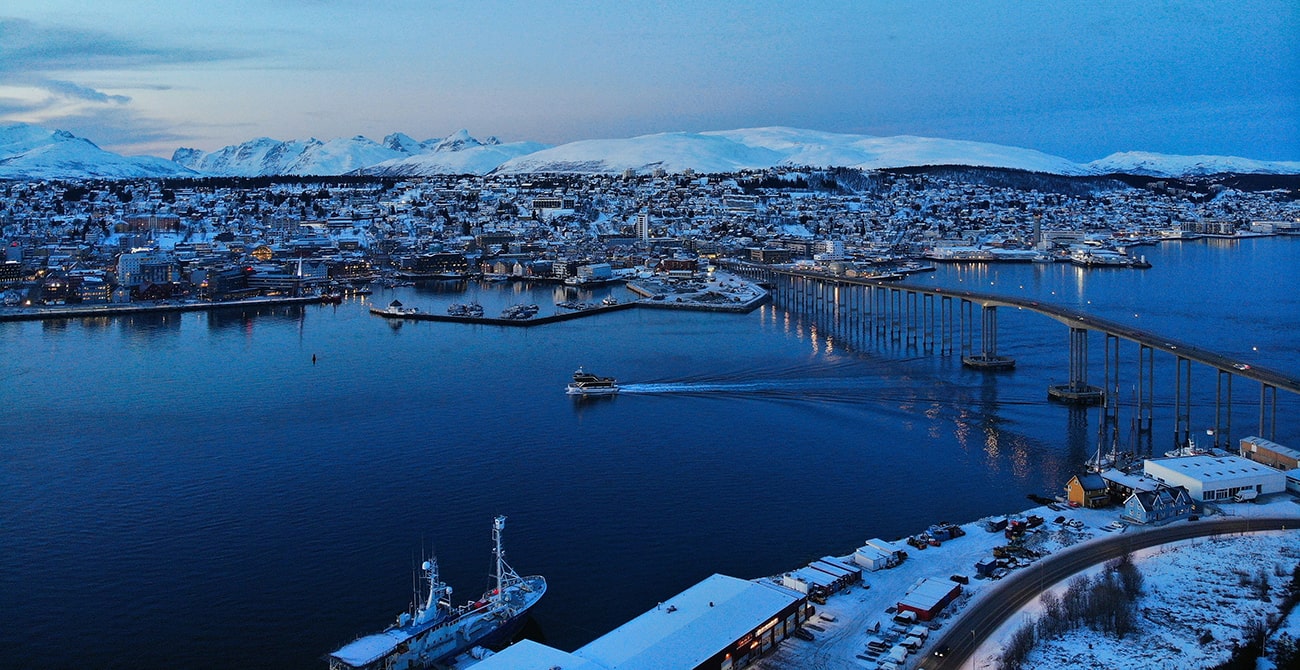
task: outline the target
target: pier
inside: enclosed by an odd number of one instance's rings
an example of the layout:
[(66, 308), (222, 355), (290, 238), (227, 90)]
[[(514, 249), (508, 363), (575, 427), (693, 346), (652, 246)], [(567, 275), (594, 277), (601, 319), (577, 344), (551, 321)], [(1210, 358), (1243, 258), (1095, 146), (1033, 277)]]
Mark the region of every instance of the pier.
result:
[[(998, 350), (997, 309), (1004, 306), (1054, 319), (1067, 327), (1068, 382), (1047, 387), (1049, 399), (1075, 405), (1101, 405), (1102, 444), (1111, 449), (1119, 442), (1121, 378), (1130, 379), (1135, 392), (1134, 427), (1143, 436), (1152, 433), (1155, 387), (1153, 358), (1158, 352), (1174, 358), (1173, 402), (1174, 410), (1173, 441), (1176, 447), (1187, 444), (1191, 437), (1193, 363), (1210, 369), (1214, 373), (1215, 393), (1211, 426), (1215, 446), (1231, 446), (1233, 381), (1239, 379), (1259, 384), (1257, 435), (1271, 440), (1277, 433), (1277, 391), (1300, 395), (1300, 381), (1289, 374), (1255, 365), (1152, 332), (1055, 305), (1001, 295), (824, 274), (741, 262), (723, 263), (730, 271), (770, 287), (776, 305), (823, 320), (834, 335), (866, 337), (945, 357), (959, 352), (963, 366), (993, 372), (1013, 369), (1015, 359)], [(1102, 386), (1089, 382), (1089, 334), (1102, 335)], [(1120, 341), (1137, 346), (1131, 364), (1121, 365)]]

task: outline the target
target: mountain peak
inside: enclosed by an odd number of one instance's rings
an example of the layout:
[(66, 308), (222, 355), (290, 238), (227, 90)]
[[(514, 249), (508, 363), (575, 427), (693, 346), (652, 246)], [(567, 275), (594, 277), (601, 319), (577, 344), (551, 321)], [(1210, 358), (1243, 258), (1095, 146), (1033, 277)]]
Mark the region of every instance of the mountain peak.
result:
[(434, 152), (459, 151), (472, 147), (479, 146), (483, 146), (484, 143), (472, 137), (466, 129), (461, 129), (439, 142), (433, 149)]

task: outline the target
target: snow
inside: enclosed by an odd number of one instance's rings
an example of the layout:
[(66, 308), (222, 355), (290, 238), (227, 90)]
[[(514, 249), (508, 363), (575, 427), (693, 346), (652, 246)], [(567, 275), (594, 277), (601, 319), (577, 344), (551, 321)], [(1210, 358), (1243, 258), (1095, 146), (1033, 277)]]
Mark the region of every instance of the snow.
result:
[(489, 173), (505, 162), (517, 157), (532, 154), (547, 148), (547, 145), (530, 142), (517, 142), (504, 144), (487, 144), (468, 146), (452, 151), (433, 151), (406, 157), (387, 160), (358, 170), (359, 174), (379, 176), (406, 176), (455, 175), (467, 174), (482, 175)]
[(103, 150), (90, 141), (61, 130), (52, 131), (28, 124), (0, 124), (0, 179), (83, 178), (117, 178), (195, 176), (192, 171), (176, 163), (155, 157), (128, 157)]
[[(1300, 541), (1292, 531), (1278, 531), (1239, 536), (1223, 536), (1172, 543), (1133, 553), (1134, 561), (1144, 576), (1143, 593), (1135, 604), (1139, 613), (1139, 632), (1120, 642), (1088, 629), (1075, 630), (1059, 639), (1040, 641), (1026, 661), (1026, 667), (1103, 667), (1118, 670), (1139, 670), (1157, 666), (1208, 667), (1228, 660), (1234, 641), (1243, 639), (1247, 623), (1262, 620), (1275, 612), (1280, 595), (1300, 557)], [(996, 667), (996, 656), (1011, 633), (1042, 611), (1038, 600), (1013, 616), (976, 653), (967, 667), (981, 670)], [(1254, 580), (1262, 568), (1270, 579), (1270, 600), (1259, 600), (1253, 586), (1242, 586), (1242, 572)], [(1068, 580), (1050, 590), (1061, 595)], [(1094, 575), (1103, 568), (1098, 566), (1081, 574)], [(1279, 567), (1285, 576), (1274, 574)]]
[(1300, 174), (1300, 161), (1263, 161), (1231, 156), (1192, 155), (1188, 156), (1133, 151), (1116, 153), (1085, 165), (1097, 173), (1123, 173), (1173, 177), (1214, 174), (1227, 172), (1273, 174)]
[[(923, 657), (943, 630), (969, 603), (992, 593), (1000, 582), (974, 577), (973, 564), (991, 557), (993, 547), (1006, 544), (1004, 534), (986, 532), (982, 520), (963, 525), (966, 535), (923, 550), (905, 547), (910, 557), (896, 568), (863, 573), (863, 582), (832, 596), (817, 610), (822, 616), (813, 643), (793, 638), (782, 643), (775, 653), (753, 666), (761, 670), (793, 670), (799, 668), (852, 669), (877, 668), (877, 661), (864, 661), (867, 640), (887, 635), (901, 640), (905, 627), (894, 623), (889, 612), (918, 580), (927, 577), (945, 582), (954, 573), (972, 578), (954, 602), (945, 607), (935, 620), (938, 629), (918, 652)], [(1300, 558), (1300, 540), (1292, 533), (1268, 533), (1255, 536), (1193, 540), (1188, 546), (1214, 549), (1213, 559), (1199, 556), (1185, 562), (1142, 564), (1147, 593), (1158, 593), (1167, 599), (1154, 606), (1187, 611), (1185, 627), (1191, 631), (1194, 622), (1205, 619), (1205, 604), (1196, 599), (1199, 590), (1216, 593), (1223, 588), (1207, 574), (1204, 586), (1199, 581), (1204, 564), (1227, 568), (1233, 593), (1240, 589), (1233, 568), (1245, 564), (1253, 573), (1260, 564), (1271, 570), (1278, 560), (1288, 572)], [(1024, 515), (1036, 514), (1048, 520), (1027, 540), (1027, 546), (1044, 554), (1121, 532), (1141, 532), (1141, 528), (1119, 525), (1120, 506), (1096, 510), (1077, 508), (1057, 510), (1041, 507), (1023, 511)], [(1094, 648), (1129, 649), (1133, 644), (1117, 645), (1099, 636), (1080, 639), (1055, 656), (1032, 657), (1026, 667), (1081, 667), (1136, 668), (1154, 667), (1158, 658), (1179, 665), (1178, 653), (1196, 653), (1198, 636), (1187, 641), (1170, 631), (1166, 637), (1152, 637), (1153, 653), (1145, 662), (1115, 665), (1111, 656), (1093, 661), (1079, 660), (1069, 654), (1081, 654), (1092, 641)], [(1237, 516), (1296, 516), (1300, 526), (1300, 508), (1289, 495), (1276, 495), (1264, 503), (1224, 505), (1224, 513)], [(978, 650), (966, 667), (981, 670), (993, 667), (990, 660), (1014, 629), (1037, 609), (1037, 601), (1008, 618), (1008, 622)], [(1232, 639), (1249, 618), (1239, 607), (1252, 605), (1247, 598), (1227, 601), (1229, 607), (1216, 616), (1212, 633), (1219, 642)], [(1272, 538), (1234, 555), (1235, 541), (1256, 538)], [(1143, 616), (1141, 625), (1149, 631), (1160, 627)], [(1140, 554), (1142, 558), (1161, 555), (1162, 546)], [(1076, 527), (1054, 523), (1057, 517), (1080, 524)], [(1275, 587), (1283, 583), (1281, 578), (1272, 579)], [(1057, 588), (1064, 588), (1068, 578), (1058, 583)], [(1201, 667), (1194, 661), (1183, 665)]]

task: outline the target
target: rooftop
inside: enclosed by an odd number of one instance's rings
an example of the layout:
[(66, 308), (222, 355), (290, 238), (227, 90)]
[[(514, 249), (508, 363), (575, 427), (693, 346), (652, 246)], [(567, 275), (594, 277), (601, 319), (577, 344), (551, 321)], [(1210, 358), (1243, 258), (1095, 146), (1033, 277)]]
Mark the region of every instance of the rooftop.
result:
[(578, 650), (574, 653), (611, 670), (634, 670), (673, 667), (695, 667), (754, 629), (803, 596), (798, 593), (773, 584), (743, 580), (719, 574), (715, 574)]

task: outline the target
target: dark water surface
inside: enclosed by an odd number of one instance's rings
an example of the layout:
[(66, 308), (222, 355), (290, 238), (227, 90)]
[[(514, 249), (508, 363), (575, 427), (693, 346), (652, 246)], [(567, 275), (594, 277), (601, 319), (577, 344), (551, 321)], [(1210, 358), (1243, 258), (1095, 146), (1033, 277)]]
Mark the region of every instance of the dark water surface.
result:
[[(597, 299), (616, 288), (575, 295), (553, 287), (444, 284), (387, 291), (340, 305), (0, 325), (0, 665), (7, 667), (325, 667), (319, 657), (359, 634), (379, 629), (406, 606), (422, 548), (435, 550), (458, 598), (476, 595), (489, 582), (491, 515), (506, 513), (508, 558), (520, 572), (546, 574), (550, 591), (533, 613), (549, 644), (572, 650), (714, 571), (747, 578), (776, 573), (827, 553), (846, 553), (870, 536), (896, 537), (940, 520), (963, 521), (1026, 507), (1026, 492), (1055, 493), (1097, 444), (1097, 414), (1046, 403), (1046, 384), (1066, 380), (1066, 328), (1045, 318), (1000, 311), (1000, 350), (1019, 361), (1011, 374), (981, 374), (901, 344), (855, 337), (770, 305), (746, 315), (633, 310), (528, 329), (382, 320), (364, 309), (394, 299), (435, 312), (451, 302), (480, 301), (491, 315), (505, 305), (535, 301), (547, 315), (557, 298)], [(1192, 242), (1142, 249), (1156, 266), (1149, 271), (1085, 271), (1062, 265), (946, 266), (919, 281), (1037, 297), (1131, 322), (1252, 362), (1300, 374), (1300, 239), (1273, 238), (1224, 244)], [(576, 401), (561, 390), (578, 365), (630, 385), (616, 398)], [(1233, 437), (1255, 432), (1259, 386), (1240, 381), (1234, 391)], [(1157, 379), (1156, 451), (1171, 447), (1172, 379)], [(1213, 376), (1195, 369), (1198, 380), (1192, 424), (1200, 430), (1212, 421)], [(1300, 446), (1295, 398), (1280, 397), (1278, 441)], [(1157, 377), (1173, 364), (1157, 359)]]

